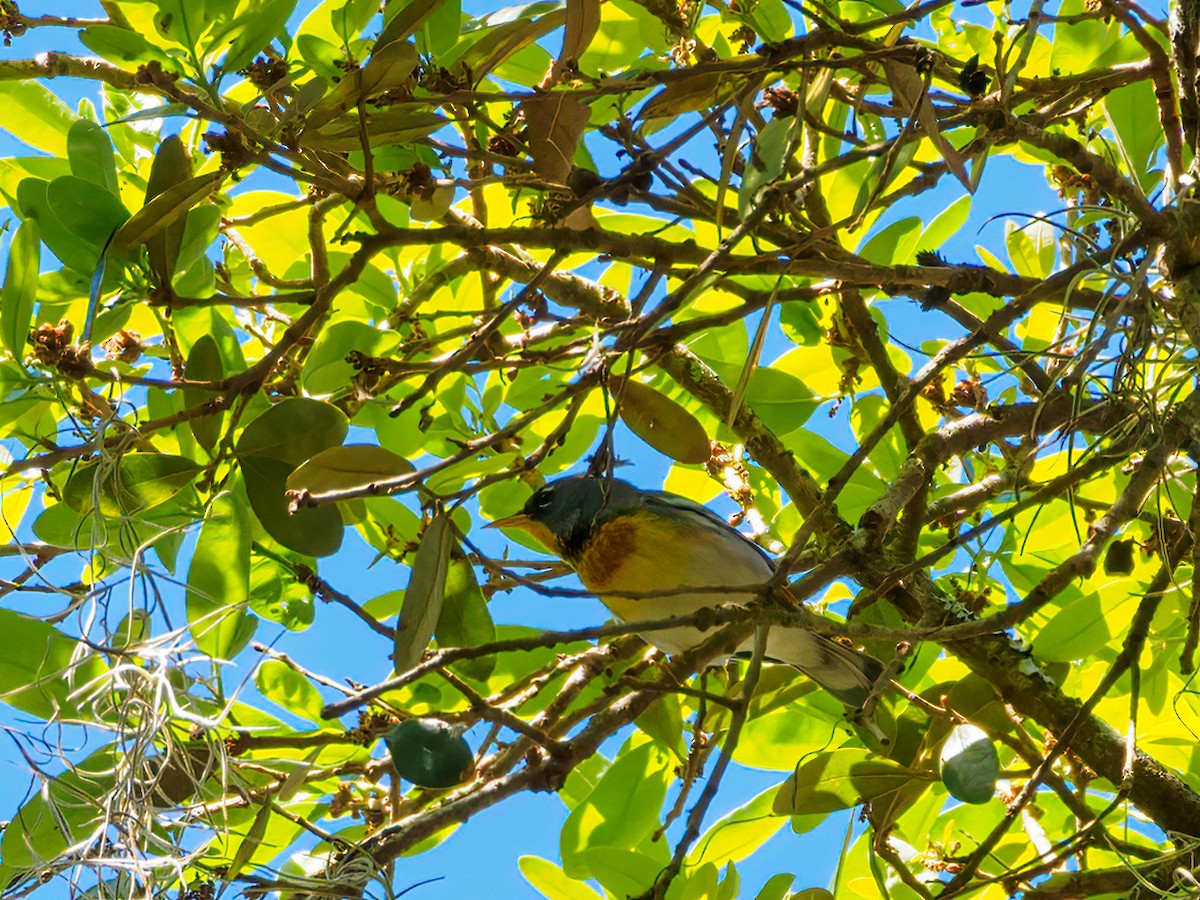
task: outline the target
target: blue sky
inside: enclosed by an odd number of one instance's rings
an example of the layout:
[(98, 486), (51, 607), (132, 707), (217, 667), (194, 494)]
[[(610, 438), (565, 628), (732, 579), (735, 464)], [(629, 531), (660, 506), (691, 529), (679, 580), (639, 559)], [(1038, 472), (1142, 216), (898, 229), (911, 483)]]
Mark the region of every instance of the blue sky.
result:
[[(566, 809), (554, 795), (524, 793), (475, 817), (447, 842), (430, 852), (401, 862), (398, 887), (441, 876), (446, 880), (419, 889), (410, 896), (538, 896), (517, 872), (516, 859), (523, 853), (558, 859), (558, 834)], [(370, 683), (390, 675), (388, 642), (368, 633), (338, 606), (320, 605), (314, 626), (302, 634), (288, 632), (264, 621), (256, 638), (289, 654), (311, 669)], [(1058, 203), (1039, 170), (996, 158), (990, 162), (966, 226), (942, 249), (950, 259), (975, 260), (974, 244), (1002, 245), (1003, 221), (986, 222), (1019, 206), (1024, 212), (1052, 210)], [(797, 874), (796, 888), (829, 883), (850, 816), (834, 816), (814, 833), (798, 837), (785, 828), (739, 868), (748, 897), (773, 873), (786, 870)], [(495, 621), (558, 628), (597, 624), (608, 617), (598, 601), (539, 598), (519, 591), (496, 596), (491, 605)], [(339, 589), (361, 601), (404, 584), (408, 571), (386, 560), (367, 570), (374, 553), (357, 540), (347, 540), (344, 550), (321, 566)], [(618, 434), (618, 453), (633, 464), (621, 474), (646, 487), (660, 486), (668, 468), (661, 459), (624, 430)], [(778, 773), (762, 773), (735, 767), (709, 816), (710, 822), (784, 777)], [(26, 764), (9, 742), (0, 748), (0, 818), (8, 818), (29, 785)], [(0, 59), (26, 58), (46, 49), (79, 50), (72, 33), (38, 28), (0, 51)], [(914, 346), (931, 337), (927, 316), (917, 325), (910, 299), (881, 301), (897, 339)], [(907, 215), (919, 215), (927, 224), (958, 192), (957, 185), (946, 183), (932, 193), (896, 205), (881, 226)], [(808, 424), (845, 449), (852, 442), (848, 403), (831, 418), (822, 408)], [(37, 14), (101, 16), (99, 5), (90, 3), (38, 3)], [(94, 85), (58, 80), (51, 85), (73, 107), (80, 97), (96, 97)], [(499, 534), (473, 534), (484, 549), (499, 552), (504, 539)], [(0, 156), (28, 152), (0, 131)], [(0, 724), (22, 730), (27, 724), (8, 711), (0, 713)], [(9, 602), (23, 611), (38, 612), (39, 604), (9, 597)], [(767, 347), (763, 358), (769, 360), (785, 349), (782, 338)], [(942, 338), (959, 337), (961, 328), (948, 320)], [(342, 635), (355, 635), (350, 661)], [(246, 674), (254, 659), (244, 654), (239, 672)], [(732, 503), (714, 502), (721, 512), (732, 511)], [(0, 243), (0, 257), (6, 257), (7, 232)], [(482, 3), (467, 5), (478, 12)], [(9, 215), (0, 210), (0, 223)]]

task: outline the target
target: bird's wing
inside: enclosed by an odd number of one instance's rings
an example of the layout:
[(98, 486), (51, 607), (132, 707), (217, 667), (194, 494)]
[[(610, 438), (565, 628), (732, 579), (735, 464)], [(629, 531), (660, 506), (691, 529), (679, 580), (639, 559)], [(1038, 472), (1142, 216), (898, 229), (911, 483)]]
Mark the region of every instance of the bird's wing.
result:
[[(875, 681), (882, 674), (883, 666), (876, 659), (824, 636), (796, 628), (773, 628), (768, 638), (767, 655), (771, 660), (794, 666), (844, 703), (853, 708), (861, 707), (869, 695)], [(742, 552), (730, 553), (726, 560), (719, 560), (711, 547), (701, 551), (700, 558), (694, 561), (693, 569), (701, 579), (713, 584), (730, 583), (743, 584), (754, 580), (755, 562), (752, 555), (743, 551), (745, 546), (754, 547), (765, 564), (763, 575), (774, 570), (774, 560), (760, 547), (707, 508), (680, 496), (663, 492), (647, 492), (643, 505), (663, 516), (703, 527), (707, 534), (719, 533), (727, 549)]]
[(770, 569), (774, 570), (774, 562), (772, 557), (756, 543), (730, 525), (721, 517), (706, 507), (688, 499), (672, 493), (655, 491), (643, 493), (641, 504), (647, 509), (660, 515), (717, 532), (728, 540), (733, 538), (753, 548)]

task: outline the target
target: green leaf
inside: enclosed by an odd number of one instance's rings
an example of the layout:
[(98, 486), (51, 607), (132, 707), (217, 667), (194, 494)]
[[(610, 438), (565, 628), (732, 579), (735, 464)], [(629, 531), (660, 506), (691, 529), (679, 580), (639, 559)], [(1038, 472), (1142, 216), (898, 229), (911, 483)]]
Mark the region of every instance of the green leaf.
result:
[(364, 322), (351, 320), (338, 322), (322, 330), (306, 360), (301, 376), (301, 384), (309, 395), (331, 394), (344, 390), (351, 384), (356, 369), (346, 360), (352, 350), (367, 356), (386, 356), (398, 345), (400, 338), (396, 332), (382, 331)]
[(43, 510), (33, 523), (32, 530), (38, 539), (52, 546), (65, 547), (75, 549), (83, 549), (89, 545), (89, 529), (84, 517), (76, 510), (66, 503), (54, 503)]
[(570, 878), (556, 864), (535, 856), (521, 856), (517, 862), (522, 874), (531, 885), (549, 900), (604, 900), (596, 891), (583, 882)]
[(640, 119), (654, 127), (661, 127), (663, 120), (674, 119), (683, 114), (707, 109), (730, 100), (741, 90), (750, 86), (752, 78), (731, 73), (704, 73), (698, 72), (668, 84), (644, 105), (638, 115)]
[(246, 426), (235, 447), (238, 457), (269, 457), (289, 464), (288, 473), (294, 468), (323, 450), (342, 443), (348, 427), (346, 416), (336, 406), (305, 398), (289, 398), (271, 406)]
[(444, 722), (434, 719), (409, 719), (397, 725), (386, 734), (384, 739), (388, 747), (393, 765), (400, 776), (418, 786), (430, 788), (448, 788), (462, 783), (472, 776), (474, 769), (474, 759), (470, 747), (456, 729)]
[(82, 43), (102, 58), (118, 66), (133, 68), (152, 61), (157, 62), (168, 72), (179, 72), (178, 63), (139, 33), (124, 27), (106, 24), (90, 25), (79, 32), (79, 38)]
[[(474, 21), (475, 29), (469, 34), (463, 34), (452, 45), (449, 15), (439, 15), (436, 21), (427, 22), (422, 34), (430, 41), (429, 47), (440, 45), (448, 48), (439, 58), (446, 67), (461, 66), (478, 78), (482, 78), (508, 58), (565, 24), (565, 11), (555, 3), (543, 3), (533, 2), (508, 10), (501, 10)], [(438, 26), (447, 29), (440, 34), (436, 33)]]
[(1154, 88), (1149, 81), (1140, 81), (1116, 88), (1105, 95), (1103, 102), (1107, 119), (1117, 139), (1117, 144), (1128, 169), (1136, 182), (1141, 183), (1149, 166), (1153, 165), (1153, 155), (1164, 139), (1162, 128), (1145, 128), (1145, 118), (1147, 111), (1155, 109)]
[(909, 264), (914, 255), (922, 227), (922, 221), (916, 217), (908, 217), (892, 223), (871, 238), (859, 251), (859, 255), (868, 261), (882, 265)]
[(797, 116), (783, 118), (775, 118), (758, 133), (751, 158), (751, 165), (747, 166), (740, 185), (738, 199), (739, 214), (744, 217), (755, 207), (761, 190), (778, 179), (797, 148), (801, 134), (802, 120)]
[(681, 760), (686, 758), (687, 753), (684, 738), (684, 729), (683, 714), (678, 697), (670, 694), (665, 694), (647, 708), (635, 721), (636, 726), (645, 733), (676, 754)]
[(321, 712), (324, 704), (320, 694), (307, 678), (298, 673), (295, 669), (278, 659), (267, 659), (260, 665), (255, 674), (255, 684), (264, 697), (296, 716), (318, 724), (322, 722)]
[(653, 886), (663, 868), (663, 861), (643, 852), (611, 846), (597, 846), (586, 849), (581, 855), (581, 862), (593, 876), (612, 896), (629, 898), (641, 896)]
[(186, 604), (189, 627), (199, 650), (217, 659), (231, 659), (248, 641), (253, 632), (254, 620), (244, 609), (249, 596), (249, 584), (252, 531), (244, 500), (234, 491), (225, 491), (214, 498), (207, 512), (188, 571)]
[(870, 801), (900, 789), (915, 779), (928, 777), (889, 760), (877, 757), (867, 749), (845, 748), (809, 757), (778, 790), (774, 802), (774, 813), (782, 815), (801, 815), (827, 813), (856, 806), (859, 802)]
[[(468, 559), (460, 556), (449, 563), (444, 586), (444, 597), (434, 633), (442, 646), (476, 646), (495, 640), (496, 630), (486, 600), (478, 585), (473, 567)], [(490, 656), (458, 661), (452, 667), (477, 680), (486, 680), (495, 668), (495, 658)]]
[(405, 459), (381, 447), (371, 444), (351, 444), (326, 449), (316, 454), (296, 468), (287, 479), (286, 486), (289, 492), (305, 491), (314, 495), (360, 488), (388, 479), (414, 472), (415, 468)]
[(347, 73), (331, 92), (313, 107), (306, 118), (306, 129), (317, 129), (334, 118), (356, 107), (368, 97), (406, 85), (417, 65), (417, 54), (414, 46), (405, 42), (397, 42), (383, 46), (375, 52), (361, 69)]
[[(160, 193), (148, 202), (122, 225), (113, 238), (112, 247), (118, 252), (128, 251), (150, 240), (177, 223), (184, 224), (183, 220), (191, 209), (219, 187), (225, 176), (225, 172), (215, 172), (192, 178), (174, 185)], [(174, 231), (182, 241), (182, 226)]]
[(971, 204), (971, 195), (963, 195), (947, 207), (933, 219), (923, 233), (916, 249), (936, 251), (940, 250), (945, 243), (959, 231), (966, 222), (970, 212)]
[(31, 870), (59, 857), (68, 847), (92, 833), (101, 820), (109, 814), (104, 801), (115, 784), (118, 763), (112, 745), (99, 750), (77, 765), (71, 765), (62, 774), (47, 780), (42, 790), (34, 791), (5, 827), (0, 845), (0, 851), (5, 867), (10, 870)]
[(193, 52), (197, 49), (199, 40), (208, 27), (208, 18), (203, 0), (153, 0), (159, 11), (154, 18), (154, 25), (159, 34), (177, 43), (186, 49)]
[(711, 455), (709, 438), (700, 422), (690, 413), (678, 404), (653, 388), (629, 378), (615, 376), (610, 379), (614, 396), (619, 399), (621, 419), (636, 435), (656, 450), (682, 463), (701, 464), (707, 461)]
[(769, 879), (755, 896), (754, 900), (784, 900), (789, 897), (789, 891), (796, 877), (789, 873), (778, 873)]
[(688, 858), (688, 866), (699, 866), (707, 863), (722, 867), (728, 863), (743, 860), (750, 856), (783, 826), (787, 819), (773, 812), (774, 801), (778, 788), (772, 788), (760, 794), (714, 823), (704, 835), (700, 837)]
[(231, 41), (222, 64), (224, 72), (237, 72), (246, 67), (260, 53), (264, 52), (271, 41), (282, 33), (296, 6), (296, 0), (260, 0), (232, 21), (222, 40)]
[(68, 155), (68, 134), (77, 116), (38, 80), (14, 80), (0, 81), (0, 99), (4, 112), (0, 119), (0, 127), (24, 143), (55, 156), (64, 157)]
[[(447, 119), (439, 114), (427, 111), (398, 108), (381, 111), (371, 116), (367, 123), (367, 130), (372, 148), (394, 144), (407, 144), (420, 140), (447, 124)], [(318, 129), (306, 129), (301, 138), (303, 145), (313, 149), (340, 152), (358, 151), (363, 148), (358, 114), (352, 114), (334, 119)]]
[(261, 845), (266, 834), (268, 825), (273, 814), (273, 807), (271, 802), (264, 802), (258, 809), (252, 823), (245, 836), (241, 841), (227, 868), (226, 876), (232, 881), (244, 869)]
[(647, 741), (637, 746), (623, 749), (586, 798), (571, 812), (561, 831), (560, 848), (565, 873), (573, 877), (585, 877), (592, 872), (591, 861), (584, 858), (587, 851), (599, 848), (633, 850), (658, 827), (661, 807), (666, 795), (674, 759), (655, 742)]
[[(74, 228), (61, 220), (52, 207), (49, 200), (49, 182), (36, 178), (26, 178), (19, 183), (17, 189), (17, 200), (24, 219), (33, 219), (38, 223), (41, 239), (48, 249), (65, 265), (76, 273), (90, 278), (95, 271), (103, 241), (107, 240), (108, 232), (98, 244), (82, 238)], [(102, 189), (76, 178), (75, 181), (104, 196), (109, 203), (116, 200)]]
[[(386, 23), (375, 43), (376, 50), (393, 42), (405, 40), (429, 17), (444, 7), (448, 7), (453, 14), (452, 28), (444, 28), (436, 29), (440, 40), (445, 41), (451, 46), (458, 40), (458, 22), (460, 15), (457, 2), (446, 0), (412, 0), (403, 4), (388, 4), (384, 12)], [(433, 48), (435, 56), (448, 47), (444, 45), (440, 48)], [(439, 18), (439, 22), (450, 17), (444, 15)]]
[(41, 244), (38, 224), (35, 219), (28, 219), (20, 225), (10, 243), (8, 264), (4, 281), (3, 292), (0, 296), (0, 332), (3, 336), (4, 345), (18, 364), (24, 369), (24, 357), (37, 295)]
[(86, 119), (77, 119), (70, 127), (67, 139), (67, 153), (73, 174), (94, 184), (115, 195), (119, 194), (117, 181), (115, 156), (112, 143), (104, 129), (94, 122)]
[[(185, 376), (189, 381), (218, 381), (223, 378), (223, 365), (219, 345), (211, 334), (205, 333), (193, 344), (186, 361)], [(189, 427), (200, 446), (211, 452), (219, 439), (224, 416), (223, 412), (217, 412), (189, 419)], [(210, 400), (217, 396), (215, 392), (192, 388), (184, 388), (184, 403), (189, 408)]]
[(81, 714), (71, 693), (104, 673), (107, 667), (101, 658), (89, 652), (75, 658), (80, 648), (78, 642), (45, 622), (4, 609), (0, 609), (0, 631), (5, 637), (5, 652), (0, 655), (0, 697), (10, 706), (43, 719), (55, 717), (76, 718)]
[[(157, 150), (151, 166), (143, 208), (164, 193), (190, 180), (192, 176), (192, 161), (180, 138), (175, 134), (162, 141)], [(187, 222), (175, 221), (162, 230), (150, 235), (146, 242), (149, 261), (161, 287), (169, 287), (177, 267)]]
[(940, 757), (940, 774), (947, 791), (954, 797), (966, 803), (979, 804), (988, 802), (995, 795), (995, 786), (1000, 774), (1000, 765), (996, 747), (986, 733), (976, 726), (968, 723), (954, 727), (943, 746)]
[(1061, 609), (1039, 630), (1034, 640), (1034, 654), (1041, 661), (1072, 661), (1086, 658), (1094, 654), (1123, 630), (1137, 600), (1127, 591), (1115, 585), (1113, 590), (1093, 591), (1081, 597), (1064, 602)]
[(450, 555), (455, 542), (452, 525), (448, 517), (440, 513), (433, 517), (425, 531), (413, 562), (410, 578), (395, 631), (394, 666), (397, 672), (407, 671), (419, 662), (434, 633), (445, 597)]
[(1056, 244), (1053, 226), (1044, 221), (1033, 221), (1023, 228), (1010, 221), (1006, 225), (1006, 244), (1013, 267), (1018, 274), (1031, 278), (1044, 279), (1052, 272), (1056, 255)]
[(295, 513), (291, 513), (286, 495), (286, 482), (293, 469), (292, 463), (267, 456), (244, 456), (238, 455), (250, 505), (259, 521), (270, 537), (282, 545), (305, 555), (320, 557), (332, 555), (340, 548), (344, 534), (344, 525), (338, 510), (331, 505), (297, 509)]
[[(73, 175), (56, 178), (49, 183), (46, 196), (51, 210), (73, 235), (96, 248), (97, 260), (101, 250), (120, 225), (128, 218), (129, 214), (117, 196), (107, 190), (81, 178)], [(91, 275), (93, 271), (85, 271), (85, 275)]]
[(153, 453), (127, 453), (114, 464), (107, 461), (91, 462), (78, 467), (68, 480), (63, 490), (63, 500), (78, 512), (87, 513), (95, 509), (104, 517), (129, 516), (144, 512), (169, 501), (194, 479), (200, 468), (194, 461), (183, 457)]

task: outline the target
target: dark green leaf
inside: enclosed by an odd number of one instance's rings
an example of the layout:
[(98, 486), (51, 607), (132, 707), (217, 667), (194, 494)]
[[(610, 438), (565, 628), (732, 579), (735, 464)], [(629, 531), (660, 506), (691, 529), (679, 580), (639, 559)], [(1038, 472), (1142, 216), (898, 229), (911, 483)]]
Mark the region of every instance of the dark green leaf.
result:
[(415, 47), (405, 42), (398, 42), (381, 46), (360, 70), (348, 72), (331, 92), (315, 105), (306, 118), (306, 128), (317, 129), (339, 115), (356, 107), (368, 97), (406, 85), (416, 67), (417, 57)]
[(38, 539), (52, 546), (83, 549), (89, 546), (90, 540), (88, 521), (83, 515), (66, 503), (56, 503), (49, 506), (37, 517), (32, 526), (33, 532)]
[(336, 508), (330, 505), (299, 509), (292, 515), (286, 495), (286, 481), (293, 468), (290, 462), (266, 456), (245, 456), (238, 454), (250, 504), (261, 525), (272, 538), (284, 546), (306, 555), (320, 557), (331, 555), (341, 546), (344, 530), (342, 519)]
[(222, 64), (223, 71), (236, 73), (252, 62), (257, 55), (264, 52), (268, 44), (283, 31), (296, 6), (296, 0), (259, 0), (234, 20), (228, 32), (223, 36), (223, 40), (232, 40)]
[(127, 453), (114, 464), (108, 461), (91, 462), (77, 468), (63, 489), (63, 500), (77, 510), (84, 513), (97, 509), (102, 516), (113, 517), (133, 515), (153, 508), (170, 500), (194, 479), (200, 468), (194, 461), (183, 457), (151, 453)]
[(183, 221), (189, 210), (219, 187), (225, 176), (222, 171), (195, 177), (174, 185), (156, 196), (125, 222), (113, 238), (112, 248), (119, 252), (130, 250), (160, 234), (178, 222), (181, 227), (172, 232), (178, 234), (181, 243)]
[(73, 174), (103, 188), (114, 195), (118, 194), (115, 157), (112, 143), (104, 129), (91, 120), (79, 119), (72, 124), (67, 136), (67, 152)]
[[(147, 184), (144, 206), (165, 192), (192, 179), (192, 161), (180, 138), (175, 134), (162, 141), (155, 154)], [(164, 229), (150, 236), (146, 243), (151, 268), (157, 274), (160, 286), (169, 287), (177, 265), (185, 229), (185, 221), (176, 221)]]
[(415, 468), (405, 459), (379, 446), (370, 444), (352, 444), (325, 449), (301, 464), (287, 479), (287, 490), (295, 492), (304, 491), (314, 495), (334, 491), (350, 490), (413, 472)]
[(825, 813), (851, 808), (861, 802), (870, 801), (901, 788), (914, 779), (927, 777), (889, 760), (876, 757), (867, 749), (847, 748), (811, 756), (779, 789), (774, 802), (774, 813), (782, 815), (799, 815)]
[[(439, 114), (425, 111), (397, 108), (372, 115), (367, 124), (367, 130), (372, 146), (410, 143), (425, 137), (447, 124), (447, 120)], [(334, 119), (320, 129), (312, 130), (306, 129), (302, 137), (302, 144), (313, 149), (341, 152), (361, 150), (362, 142), (357, 113)]]
[(740, 215), (745, 216), (753, 209), (762, 190), (779, 178), (798, 147), (802, 123), (800, 117), (774, 118), (758, 134), (751, 159), (751, 165), (746, 168), (739, 190), (738, 205)]
[[(434, 632), (439, 643), (444, 646), (476, 646), (495, 640), (496, 631), (486, 600), (479, 587), (473, 567), (468, 559), (459, 556), (450, 563), (446, 575), (443, 601)], [(452, 666), (473, 679), (486, 680), (495, 668), (495, 657), (489, 656), (459, 661)]]
[(448, 568), (454, 541), (453, 527), (447, 515), (437, 514), (431, 521), (426, 529), (412, 565), (410, 580), (395, 630), (394, 667), (399, 673), (408, 670), (419, 662), (434, 633), (445, 597)]
[(273, 405), (246, 426), (237, 443), (236, 452), (239, 457), (268, 457), (289, 463), (287, 475), (294, 468), (323, 450), (341, 444), (347, 432), (348, 422), (345, 415), (336, 406), (305, 398), (290, 398)]
[(24, 357), (37, 295), (41, 245), (39, 228), (36, 219), (28, 219), (19, 226), (10, 243), (8, 264), (4, 281), (3, 292), (0, 296), (0, 330), (3, 336), (4, 345), (16, 362), (24, 369)]
[(652, 97), (642, 108), (638, 116), (643, 121), (656, 126), (663, 124), (660, 120), (673, 119), (685, 113), (703, 110), (732, 99), (739, 91), (749, 87), (751, 79), (743, 75), (726, 73), (696, 72), (688, 77), (672, 82)]
[[(211, 334), (203, 334), (193, 345), (188, 355), (185, 370), (185, 377), (190, 381), (219, 381), (223, 376), (223, 364), (218, 344)], [(198, 443), (206, 450), (211, 452), (219, 438), (223, 421), (223, 412), (217, 412), (189, 419), (189, 426)], [(184, 390), (184, 402), (189, 408), (212, 399), (218, 395), (214, 392), (192, 388)]]
[(629, 378), (613, 377), (611, 381), (615, 398), (619, 398), (621, 419), (635, 434), (656, 450), (682, 463), (700, 464), (706, 462), (711, 454), (709, 438), (699, 421), (674, 401), (648, 386)]
[[(129, 213), (114, 194), (88, 181), (73, 175), (56, 178), (47, 186), (47, 201), (54, 214), (73, 235), (96, 248), (98, 260), (100, 250), (107, 244), (111, 236), (124, 221), (129, 218)], [(96, 268), (94, 264), (85, 274), (90, 276)]]
[(24, 219), (37, 221), (41, 238), (49, 250), (66, 266), (78, 274), (90, 278), (95, 269), (102, 244), (93, 244), (83, 241), (61, 221), (51, 208), (48, 199), (49, 182), (35, 178), (26, 178), (19, 183), (17, 189), (17, 200)]
[[(448, 5), (454, 8), (456, 26), (458, 17), (458, 3), (445, 0), (413, 0), (404, 4), (388, 4), (385, 13), (386, 24), (375, 43), (376, 50), (396, 41), (402, 41), (411, 35), (425, 19), (444, 5)], [(458, 29), (454, 27), (450, 46), (457, 40)]]

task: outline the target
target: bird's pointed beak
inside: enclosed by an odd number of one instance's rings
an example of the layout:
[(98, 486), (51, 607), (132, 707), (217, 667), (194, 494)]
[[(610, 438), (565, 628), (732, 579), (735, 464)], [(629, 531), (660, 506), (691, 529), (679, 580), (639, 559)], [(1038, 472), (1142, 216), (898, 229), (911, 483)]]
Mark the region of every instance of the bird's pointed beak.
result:
[(509, 528), (523, 531), (552, 553), (556, 553), (557, 543), (553, 534), (547, 526), (524, 513), (520, 513), (499, 519), (483, 527), (486, 528)]
[(496, 520), (483, 527), (488, 528), (517, 528), (528, 532), (532, 530), (533, 522), (531, 518), (524, 513), (519, 513)]

